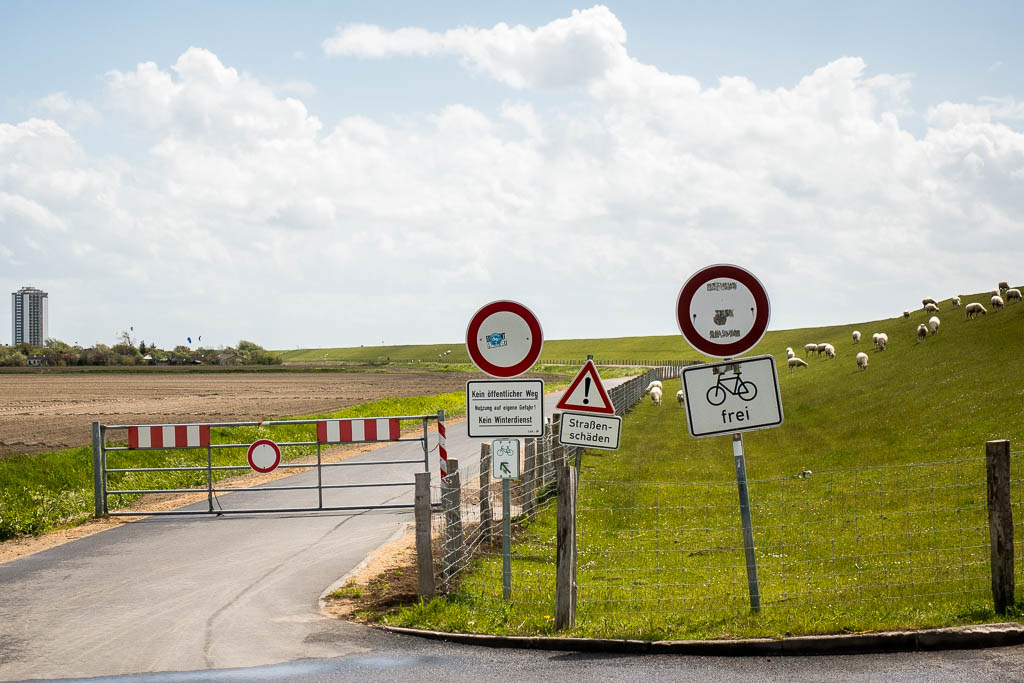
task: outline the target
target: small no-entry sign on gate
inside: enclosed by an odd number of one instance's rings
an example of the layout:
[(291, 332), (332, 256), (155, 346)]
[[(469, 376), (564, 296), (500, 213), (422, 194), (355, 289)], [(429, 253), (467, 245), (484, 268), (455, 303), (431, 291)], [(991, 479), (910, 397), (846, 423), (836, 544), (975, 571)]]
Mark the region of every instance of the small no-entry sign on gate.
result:
[(281, 453), (280, 448), (275, 442), (268, 439), (260, 439), (252, 443), (247, 452), (247, 460), (249, 465), (254, 471), (262, 473), (268, 473), (274, 471), (280, 463), (281, 459)]

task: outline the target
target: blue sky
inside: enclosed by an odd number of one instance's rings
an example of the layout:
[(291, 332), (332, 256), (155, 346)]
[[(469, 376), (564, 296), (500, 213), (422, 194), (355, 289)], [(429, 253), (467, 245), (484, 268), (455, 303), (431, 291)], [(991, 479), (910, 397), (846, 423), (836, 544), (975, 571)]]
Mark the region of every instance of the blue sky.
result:
[(1021, 3), (611, 3), (601, 6), (560, 3), (119, 3), (14, 3), (6, 3), (0, 34), (0, 169), (0, 254), (0, 283), (11, 291), (30, 284), (50, 291), (51, 331), (60, 338), (93, 344), (130, 325), (163, 346), (187, 335), (230, 345), (243, 337), (276, 347), (458, 341), (472, 312), (493, 298), (515, 298), (537, 310), (549, 338), (675, 333), (671, 302), (687, 275), (710, 262), (735, 261), (760, 275), (773, 299), (773, 328), (849, 322), (897, 314), (921, 298), (990, 289), (993, 279), (1023, 280), (1020, 247), (994, 244), (994, 234), (1023, 234), (1024, 122)]

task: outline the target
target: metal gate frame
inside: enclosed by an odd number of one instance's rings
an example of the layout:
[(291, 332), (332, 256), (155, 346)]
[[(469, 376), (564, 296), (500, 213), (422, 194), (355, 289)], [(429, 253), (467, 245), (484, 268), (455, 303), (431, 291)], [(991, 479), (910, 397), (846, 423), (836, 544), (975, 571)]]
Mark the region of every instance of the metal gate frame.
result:
[[(328, 418), (308, 420), (274, 420), (247, 422), (196, 423), (169, 425), (105, 425), (93, 421), (94, 512), (96, 516), (126, 516), (276, 513), (386, 509), (413, 509), (413, 504), (399, 504), (323, 506), (323, 491), (331, 489), (407, 486), (411, 488), (416, 484), (412, 476), (409, 481), (327, 485), (323, 484), (323, 469), (329, 467), (371, 467), (377, 465), (422, 464), (425, 472), (429, 472), (429, 442), (428, 424), (432, 419), (438, 422), (438, 446), (444, 458), (445, 411), (441, 409), (436, 414), (407, 416), (380, 416), (360, 418)], [(326, 444), (422, 442), (423, 459), (324, 463), (322, 459), (322, 441), (276, 442), (279, 447), (298, 446), (316, 446), (316, 463), (281, 463), (275, 469), (308, 469), (316, 467), (317, 481), (316, 485), (236, 487), (217, 488), (214, 484), (213, 472), (231, 470), (251, 472), (249, 465), (212, 465), (213, 449), (250, 447), (247, 443), (213, 443), (212, 434), (206, 446), (131, 447), (107, 445), (107, 432), (112, 431), (159, 427), (194, 427), (212, 429), (228, 427), (270, 427), (286, 425), (316, 425), (322, 421), (339, 420), (418, 420), (422, 422), (422, 436), (402, 439), (400, 431), (398, 439), (353, 440)], [(215, 494), (257, 491), (278, 491), (283, 490), (317, 490), (319, 504), (314, 507), (228, 509), (214, 506)], [(108, 473), (165, 472), (170, 471), (206, 471), (208, 484), (203, 488), (151, 489), (108, 489)], [(131, 467), (111, 468), (107, 467), (107, 453), (121, 451), (180, 450), (205, 448), (207, 452), (207, 466), (151, 467)], [(161, 510), (109, 511), (108, 499), (110, 495), (145, 494), (152, 493), (207, 493), (207, 510)]]

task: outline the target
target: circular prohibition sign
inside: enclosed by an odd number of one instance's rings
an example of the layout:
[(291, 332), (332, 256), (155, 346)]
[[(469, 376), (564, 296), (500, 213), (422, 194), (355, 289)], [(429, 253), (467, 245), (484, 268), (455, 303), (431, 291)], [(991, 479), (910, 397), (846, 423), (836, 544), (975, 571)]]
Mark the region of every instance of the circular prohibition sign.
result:
[(492, 377), (511, 378), (523, 374), (535, 364), (540, 356), (543, 344), (543, 333), (538, 319), (527, 307), (514, 301), (498, 300), (483, 306), (471, 317), (466, 334), (466, 345), (470, 358), (479, 369)]
[(761, 283), (752, 273), (738, 266), (726, 264), (716, 264), (697, 271), (683, 285), (677, 298), (676, 315), (680, 331), (688, 343), (696, 350), (712, 357), (729, 358), (739, 356), (754, 347), (767, 332), (770, 316), (770, 304), (766, 291)]
[(274, 471), (280, 463), (281, 459), (281, 452), (279, 446), (274, 442), (268, 439), (259, 439), (251, 444), (247, 452), (247, 460), (250, 467), (255, 471), (261, 473), (268, 473)]

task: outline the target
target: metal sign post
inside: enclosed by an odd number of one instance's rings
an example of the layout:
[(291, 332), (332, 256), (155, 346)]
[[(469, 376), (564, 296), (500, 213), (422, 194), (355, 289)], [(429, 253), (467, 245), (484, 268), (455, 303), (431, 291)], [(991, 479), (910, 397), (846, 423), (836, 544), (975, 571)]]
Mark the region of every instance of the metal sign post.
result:
[(753, 535), (742, 434), (736, 432), (732, 438), (734, 456), (737, 480), (741, 518), (751, 610), (755, 612), (760, 612), (760, 604), (759, 585)]
[(503, 514), (502, 535), (502, 548), (503, 562), (502, 573), (503, 599), (509, 602), (511, 595), (511, 491), (510, 480), (520, 477), (520, 441), (516, 439), (495, 439), (492, 443), (492, 475), (502, 480), (502, 510)]

